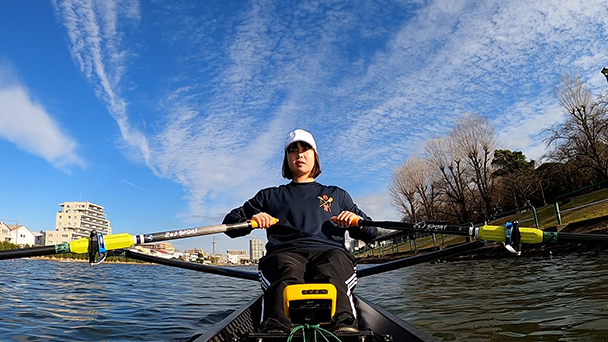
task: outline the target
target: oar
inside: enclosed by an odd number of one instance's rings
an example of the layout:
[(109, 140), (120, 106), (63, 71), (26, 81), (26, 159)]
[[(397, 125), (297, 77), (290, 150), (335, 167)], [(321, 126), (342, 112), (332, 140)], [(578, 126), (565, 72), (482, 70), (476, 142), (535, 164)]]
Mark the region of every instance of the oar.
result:
[[(484, 246), (484, 241), (477, 240), (472, 242), (466, 243), (419, 255), (408, 257), (393, 261), (357, 270), (357, 277), (361, 278), (385, 272), (403, 268), (460, 254), (480, 248)], [(259, 280), (259, 276), (257, 272), (243, 270), (231, 268), (205, 265), (197, 263), (182, 261), (174, 259), (167, 259), (140, 253), (128, 250), (125, 250), (125, 257), (142, 261), (186, 269), (249, 280)]]
[(136, 252), (129, 250), (125, 250), (125, 257), (132, 259), (153, 263), (197, 271), (202, 272), (248, 280), (259, 280), (259, 276), (257, 272), (225, 267), (212, 266), (191, 262), (182, 261), (174, 259), (167, 259)]
[[(135, 245), (146, 243), (150, 243), (178, 239), (221, 233), (231, 230), (246, 228), (257, 228), (259, 224), (255, 221), (248, 221), (240, 223), (216, 225), (153, 233), (134, 235), (123, 233), (103, 236), (106, 251), (112, 250), (129, 248)], [(51, 255), (69, 253), (81, 254), (90, 252), (89, 247), (91, 240), (88, 238), (82, 238), (68, 243), (58, 244), (46, 246), (0, 251), (0, 260), (7, 259)]]
[(436, 260), (460, 254), (484, 247), (485, 243), (482, 241), (478, 240), (445, 248), (439, 250), (418, 255), (396, 260), (362, 269), (357, 270), (357, 277), (360, 278), (406, 267), (422, 263)]
[[(367, 226), (376, 227), (413, 232), (427, 232), (431, 233), (475, 237), (487, 241), (505, 241), (506, 233), (506, 228), (503, 226), (495, 226), (485, 225), (480, 227), (466, 226), (459, 226), (419, 223), (409, 223), (389, 221), (370, 221), (359, 219), (354, 219), (350, 226), (359, 227)], [(556, 232), (548, 232), (533, 228), (528, 228), (520, 227), (521, 243), (541, 243), (545, 242), (560, 243), (608, 244), (608, 235), (604, 234), (564, 233)]]

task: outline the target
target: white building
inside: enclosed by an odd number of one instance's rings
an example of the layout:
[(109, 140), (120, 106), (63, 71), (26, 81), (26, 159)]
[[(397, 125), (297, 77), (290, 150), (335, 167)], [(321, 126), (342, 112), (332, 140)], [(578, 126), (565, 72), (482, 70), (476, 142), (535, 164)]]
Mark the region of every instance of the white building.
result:
[(264, 243), (262, 239), (251, 239), (249, 242), (250, 261), (256, 263), (264, 256)]
[(47, 245), (51, 245), (68, 243), (74, 240), (79, 239), (77, 238), (73, 238), (72, 231), (67, 230), (63, 231), (59, 231), (55, 230), (57, 231), (48, 231), (44, 233), (44, 244)]
[(0, 237), (1, 241), (9, 242), (23, 247), (27, 245), (31, 246), (35, 246), (39, 244), (42, 239), (43, 233), (30, 231), (30, 229), (23, 225), (8, 225), (4, 222), (0, 222)]
[(348, 251), (352, 253), (353, 252), (357, 251), (365, 247), (366, 243), (360, 240), (352, 239), (347, 239), (345, 242), (345, 246)]
[(104, 211), (103, 206), (86, 201), (87, 202), (65, 202), (60, 204), (61, 210), (56, 213), (56, 224), (55, 231), (49, 231), (45, 233), (45, 245), (52, 245), (60, 243), (65, 243), (85, 237), (90, 237), (90, 233), (94, 230), (101, 233), (108, 235), (112, 233), (112, 229)]
[(0, 221), (0, 241), (2, 242), (6, 242), (10, 241), (11, 237), (11, 231), (10, 227), (5, 223), (6, 222)]
[(227, 261), (232, 264), (241, 264), (241, 260), (249, 260), (249, 256), (246, 250), (228, 250), (227, 253), (228, 259)]

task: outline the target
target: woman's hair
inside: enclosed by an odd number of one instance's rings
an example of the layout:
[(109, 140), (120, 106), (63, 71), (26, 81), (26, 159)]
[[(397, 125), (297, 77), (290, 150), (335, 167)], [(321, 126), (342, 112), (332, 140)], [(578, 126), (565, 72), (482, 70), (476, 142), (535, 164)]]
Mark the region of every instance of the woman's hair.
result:
[[(304, 142), (300, 142), (301, 144), (310, 147), (314, 152), (314, 165), (309, 176), (315, 179), (321, 174), (321, 170), (320, 161), (317, 151), (308, 144)], [(282, 176), (286, 179), (293, 180), (293, 173), (289, 166), (287, 152), (289, 148), (285, 149), (284, 158), (282, 169)]]

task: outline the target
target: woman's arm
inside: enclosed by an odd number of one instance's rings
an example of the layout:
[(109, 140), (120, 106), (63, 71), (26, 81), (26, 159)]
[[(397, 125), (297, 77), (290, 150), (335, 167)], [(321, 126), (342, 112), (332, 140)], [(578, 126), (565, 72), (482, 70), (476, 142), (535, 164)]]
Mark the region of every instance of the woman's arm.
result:
[[(260, 190), (254, 197), (249, 200), (242, 206), (234, 209), (229, 213), (226, 216), (223, 221), (223, 224), (238, 223), (253, 219), (255, 216), (260, 228), (268, 228), (272, 223), (272, 217), (269, 215), (264, 213), (265, 194), (265, 190)], [(232, 238), (248, 235), (254, 229), (250, 228), (230, 230), (224, 233)]]
[[(236, 208), (229, 212), (225, 217), (222, 224), (230, 224), (243, 222), (248, 221), (244, 211), (243, 206)], [(243, 228), (241, 229), (232, 229), (225, 232), (226, 235), (233, 238), (244, 236), (249, 234), (254, 229), (250, 228)]]
[(354, 214), (365, 220), (373, 220), (355, 204), (348, 192), (344, 191), (344, 195), (342, 203), (342, 213), (338, 217), (342, 216), (343, 220), (340, 225), (347, 227), (347, 229), (351, 238), (364, 241), (365, 243), (369, 243), (376, 238), (378, 232), (376, 227), (349, 227), (352, 220), (352, 214)]

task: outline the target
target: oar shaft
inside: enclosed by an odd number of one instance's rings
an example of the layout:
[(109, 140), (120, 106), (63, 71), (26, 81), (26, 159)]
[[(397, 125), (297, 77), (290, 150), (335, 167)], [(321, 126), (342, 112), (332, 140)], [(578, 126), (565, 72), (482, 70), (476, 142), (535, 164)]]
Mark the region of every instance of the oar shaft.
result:
[(171, 266), (215, 274), (249, 280), (259, 280), (259, 276), (257, 272), (214, 266), (205, 265), (197, 263), (181, 261), (173, 259), (166, 259), (140, 253), (134, 252), (129, 250), (125, 250), (125, 256), (129, 258), (158, 264)]
[(465, 236), (475, 236), (475, 228), (471, 226), (455, 226), (434, 224), (418, 223), (411, 223), (388, 221), (373, 221), (359, 220), (357, 223), (358, 226), (372, 226), (390, 229), (414, 232), (427, 232), (441, 234)]
[[(608, 244), (608, 235), (602, 234), (592, 234), (570, 233), (552, 233), (557, 235), (555, 241), (551, 240), (550, 242), (558, 242), (577, 243), (605, 244)], [(544, 232), (546, 236), (549, 232)]]
[(6, 250), (0, 251), (0, 260), (18, 258), (28, 257), (49, 255), (56, 254), (56, 249), (54, 245), (50, 246), (43, 246), (24, 249), (18, 249)]
[(251, 222), (241, 222), (243, 223), (229, 224), (225, 224), (210, 226), (190, 228), (156, 233), (136, 235), (135, 238), (137, 239), (135, 244), (156, 242), (193, 237), (221, 233), (225, 232), (229, 230), (247, 228), (252, 228)]

